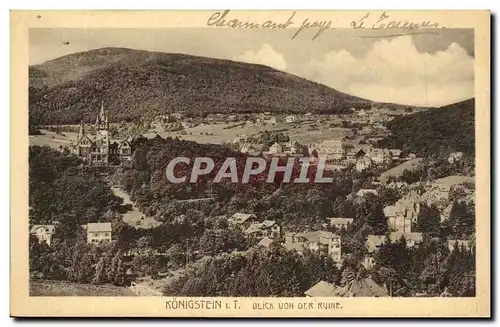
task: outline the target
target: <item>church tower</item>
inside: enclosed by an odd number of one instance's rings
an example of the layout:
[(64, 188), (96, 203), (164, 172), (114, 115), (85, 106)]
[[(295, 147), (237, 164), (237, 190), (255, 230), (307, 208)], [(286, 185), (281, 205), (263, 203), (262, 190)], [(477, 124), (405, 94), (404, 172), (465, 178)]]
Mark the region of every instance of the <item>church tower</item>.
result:
[(85, 127), (82, 121), (80, 121), (79, 129), (77, 137), (77, 142), (79, 142), (85, 134)]
[(101, 104), (101, 108), (96, 120), (96, 130), (99, 131), (104, 130), (108, 130), (109, 128), (109, 123), (107, 110), (105, 113), (103, 102)]
[(104, 108), (103, 102), (102, 101), (100, 111), (96, 119), (96, 133), (97, 131), (96, 140), (98, 145), (102, 147), (101, 150), (102, 153), (108, 153), (109, 139), (109, 124), (108, 115)]

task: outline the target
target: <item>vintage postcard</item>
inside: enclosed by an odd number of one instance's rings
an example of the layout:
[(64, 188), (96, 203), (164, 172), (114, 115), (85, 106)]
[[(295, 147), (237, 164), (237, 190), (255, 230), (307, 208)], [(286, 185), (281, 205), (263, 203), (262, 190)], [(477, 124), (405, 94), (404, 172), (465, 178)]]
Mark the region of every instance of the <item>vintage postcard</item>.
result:
[(11, 183), (11, 315), (18, 317), (355, 317), (490, 317), (490, 12), (482, 11), (219, 11), (11, 11), (12, 160)]

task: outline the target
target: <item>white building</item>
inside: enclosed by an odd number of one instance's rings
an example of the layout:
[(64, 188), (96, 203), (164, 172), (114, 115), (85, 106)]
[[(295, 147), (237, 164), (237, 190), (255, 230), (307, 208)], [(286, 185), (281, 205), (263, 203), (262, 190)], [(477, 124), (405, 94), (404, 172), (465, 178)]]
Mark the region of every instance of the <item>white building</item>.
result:
[(456, 163), (454, 162), (459, 162), (462, 158), (463, 157), (463, 153), (461, 152), (454, 152), (450, 154), (448, 158), (448, 162), (451, 164)]
[(112, 228), (111, 223), (89, 223), (86, 225), (87, 239), (87, 243), (91, 244), (92, 243), (96, 244), (102, 242), (100, 241), (106, 242), (110, 242), (112, 238)]
[(51, 243), (51, 239), (54, 233), (55, 227), (54, 225), (33, 225), (29, 233), (35, 236), (36, 236), (40, 243), (45, 242), (49, 247)]
[(371, 148), (370, 153), (369, 155), (372, 161), (376, 164), (387, 164), (391, 162), (392, 158), (392, 156), (389, 150), (387, 149), (375, 148)]
[(280, 144), (276, 142), (275, 143), (271, 145), (269, 149), (269, 153), (274, 155), (278, 154), (282, 154), (283, 152), (283, 146)]
[(346, 229), (348, 226), (354, 222), (354, 218), (347, 218), (339, 217), (335, 217), (333, 218), (328, 218), (328, 219), (330, 222), (330, 226), (335, 227), (338, 229), (342, 229), (342, 228)]
[(355, 167), (356, 171), (361, 172), (367, 169), (371, 166), (372, 160), (367, 156), (364, 157), (357, 160), (356, 161)]
[(343, 143), (344, 142), (340, 139), (334, 139), (332, 140), (326, 140), (322, 142), (317, 145), (316, 150), (318, 154), (322, 154), (327, 155), (328, 159), (340, 160), (344, 158), (345, 153)]
[(285, 240), (284, 247), (290, 250), (295, 249), (300, 253), (307, 248), (312, 251), (323, 253), (331, 257), (335, 262), (340, 263), (342, 259), (341, 243), (341, 239), (340, 235), (325, 231), (312, 231), (310, 232), (289, 233), (285, 234)]
[(374, 189), (360, 189), (356, 194), (356, 196), (360, 197), (364, 197), (368, 194), (372, 194), (376, 196), (378, 196), (378, 192)]

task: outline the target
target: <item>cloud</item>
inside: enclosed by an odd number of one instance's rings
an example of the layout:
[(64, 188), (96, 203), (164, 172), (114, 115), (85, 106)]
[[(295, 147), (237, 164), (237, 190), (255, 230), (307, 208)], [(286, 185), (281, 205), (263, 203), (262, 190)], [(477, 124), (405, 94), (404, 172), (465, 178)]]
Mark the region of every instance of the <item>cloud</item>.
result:
[(268, 44), (263, 44), (258, 51), (247, 51), (241, 55), (235, 57), (234, 60), (250, 63), (265, 65), (280, 70), (285, 70), (287, 67), (287, 65), (283, 55), (276, 51)]
[(326, 54), (322, 60), (313, 60), (306, 67), (305, 74), (309, 79), (322, 83), (343, 92), (376, 101), (428, 106), (440, 106), (463, 100), (474, 96), (474, 60), (459, 44), (453, 43), (446, 49), (432, 54), (418, 52), (410, 36), (403, 36), (392, 39), (377, 41), (369, 51), (362, 58), (355, 58), (348, 52), (344, 50), (334, 51)]

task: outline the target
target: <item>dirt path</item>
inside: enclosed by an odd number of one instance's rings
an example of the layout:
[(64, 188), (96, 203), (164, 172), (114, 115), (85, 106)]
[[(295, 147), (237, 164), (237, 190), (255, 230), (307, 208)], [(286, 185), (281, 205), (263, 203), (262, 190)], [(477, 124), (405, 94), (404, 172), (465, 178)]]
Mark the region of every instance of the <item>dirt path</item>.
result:
[(135, 205), (128, 194), (120, 188), (116, 187), (112, 187), (111, 189), (115, 195), (123, 199), (123, 205), (132, 205), (132, 210), (126, 212), (123, 216), (123, 221), (128, 224), (135, 227), (140, 228), (151, 228), (159, 224), (161, 224), (152, 217), (147, 217), (142, 213), (139, 210)]

